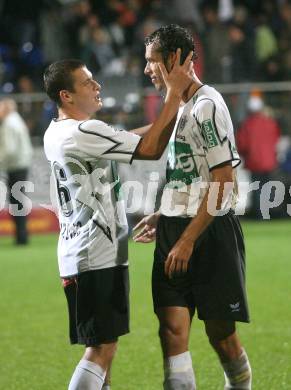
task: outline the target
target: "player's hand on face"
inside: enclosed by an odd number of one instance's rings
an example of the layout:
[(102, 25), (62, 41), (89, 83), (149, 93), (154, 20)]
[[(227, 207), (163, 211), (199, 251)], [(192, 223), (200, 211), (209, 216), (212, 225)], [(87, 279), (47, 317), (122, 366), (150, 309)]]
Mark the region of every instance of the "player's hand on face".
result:
[(171, 278), (175, 273), (185, 273), (187, 272), (189, 260), (193, 252), (194, 246), (194, 242), (180, 239), (177, 242), (169, 253), (165, 263), (164, 268), (166, 275)]
[(174, 91), (178, 94), (182, 96), (183, 92), (187, 89), (193, 80), (193, 64), (192, 59), (193, 55), (193, 51), (190, 52), (182, 65), (180, 65), (181, 53), (181, 49), (177, 49), (175, 61), (172, 68), (169, 73), (163, 63), (158, 63), (159, 68), (167, 89), (167, 92)]
[(140, 230), (138, 229), (142, 229), (132, 238), (136, 242), (149, 243), (155, 240), (156, 236), (156, 228), (159, 217), (159, 215), (157, 214), (151, 214), (151, 215), (144, 217), (133, 229), (134, 232)]

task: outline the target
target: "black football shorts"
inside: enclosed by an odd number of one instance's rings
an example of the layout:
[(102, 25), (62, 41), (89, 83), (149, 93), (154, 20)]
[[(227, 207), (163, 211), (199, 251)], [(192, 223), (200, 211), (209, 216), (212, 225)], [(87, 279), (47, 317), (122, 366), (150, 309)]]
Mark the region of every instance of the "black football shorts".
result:
[(171, 279), (164, 273), (164, 264), (168, 254), (182, 234), (185, 229), (190, 222), (192, 218), (169, 217), (161, 216), (158, 223), (156, 245), (152, 275), (152, 288), (154, 309), (167, 306), (177, 306), (188, 307), (197, 312), (200, 319), (205, 320), (223, 320), (249, 322), (249, 317), (245, 285), (245, 251), (243, 235), (238, 219), (231, 210), (227, 215), (215, 217), (213, 221), (202, 234), (197, 241), (190, 259), (187, 273), (174, 274)]
[(69, 322), (70, 340), (72, 344), (83, 344), (87, 346), (92, 346), (117, 340), (118, 337), (129, 332), (129, 287), (128, 266), (117, 266), (109, 268), (84, 272), (73, 277), (62, 279), (65, 294), (67, 299), (69, 315)]

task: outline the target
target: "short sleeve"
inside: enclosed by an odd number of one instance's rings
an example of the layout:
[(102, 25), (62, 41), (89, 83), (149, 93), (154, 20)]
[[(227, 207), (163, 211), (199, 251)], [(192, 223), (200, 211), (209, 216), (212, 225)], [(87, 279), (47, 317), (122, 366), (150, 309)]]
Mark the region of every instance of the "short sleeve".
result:
[(79, 124), (78, 128), (75, 133), (74, 136), (75, 147), (87, 155), (104, 159), (115, 160), (119, 162), (132, 163), (133, 155), (141, 139), (141, 137), (133, 133), (125, 131), (118, 131), (101, 121), (95, 120), (89, 120)]
[(237, 166), (240, 162), (240, 158), (236, 149), (231, 118), (226, 105), (221, 102), (216, 103), (210, 99), (206, 98), (196, 103), (193, 111), (193, 115), (197, 121), (203, 141), (207, 162), (210, 170), (226, 162), (232, 162), (233, 167)]

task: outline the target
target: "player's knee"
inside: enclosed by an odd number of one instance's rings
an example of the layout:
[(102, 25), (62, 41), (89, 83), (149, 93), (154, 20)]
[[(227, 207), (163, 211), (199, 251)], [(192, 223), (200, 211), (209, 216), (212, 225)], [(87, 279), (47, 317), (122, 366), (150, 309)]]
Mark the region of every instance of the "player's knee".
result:
[(227, 350), (228, 349), (228, 345), (227, 338), (221, 340), (214, 337), (208, 337), (209, 341), (209, 342), (213, 348), (217, 351), (223, 350)]
[(111, 361), (113, 358), (116, 352), (117, 348), (117, 343), (111, 343), (109, 344), (102, 344), (103, 354), (103, 356), (107, 358), (108, 361)]
[(221, 361), (230, 361), (234, 359), (237, 359), (241, 353), (241, 348), (240, 344), (232, 342), (232, 337), (230, 336), (222, 340), (213, 339), (209, 339), (210, 344), (217, 353)]
[(235, 323), (233, 322), (219, 321), (209, 321), (205, 322), (205, 328), (209, 341), (211, 345), (216, 346), (222, 345), (228, 342), (229, 337), (232, 337), (235, 333)]
[(111, 362), (116, 352), (117, 348), (117, 344), (115, 341), (114, 343), (102, 344), (94, 346), (87, 347), (86, 350), (86, 356), (88, 360), (97, 361), (100, 359), (107, 365)]
[(180, 342), (178, 343), (182, 343), (187, 342), (188, 336), (188, 332), (181, 324), (173, 322), (172, 323), (162, 324), (160, 325), (159, 332), (159, 337), (163, 340), (176, 340)]
[(224, 326), (220, 324), (216, 327), (207, 327), (206, 325), (206, 330), (208, 337), (210, 343), (219, 356), (222, 361), (226, 361), (235, 359), (239, 357), (241, 353), (242, 349), (239, 339), (235, 331), (235, 323), (229, 323)]

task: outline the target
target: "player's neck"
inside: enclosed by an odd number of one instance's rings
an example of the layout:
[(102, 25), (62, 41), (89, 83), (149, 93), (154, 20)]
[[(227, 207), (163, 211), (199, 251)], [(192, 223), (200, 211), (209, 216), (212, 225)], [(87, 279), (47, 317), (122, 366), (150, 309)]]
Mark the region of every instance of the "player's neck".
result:
[(195, 74), (193, 77), (193, 81), (190, 85), (185, 91), (182, 97), (182, 101), (183, 103), (187, 103), (194, 95), (196, 92), (203, 84), (198, 78)]
[(80, 121), (82, 121), (90, 119), (90, 115), (89, 115), (86, 113), (76, 110), (77, 109), (63, 108), (62, 107), (58, 109), (58, 120), (70, 119), (74, 119)]

